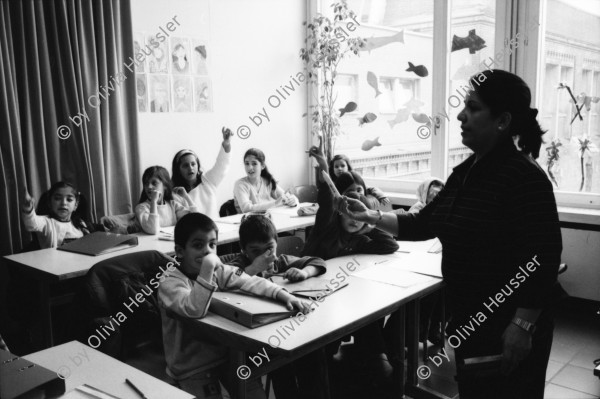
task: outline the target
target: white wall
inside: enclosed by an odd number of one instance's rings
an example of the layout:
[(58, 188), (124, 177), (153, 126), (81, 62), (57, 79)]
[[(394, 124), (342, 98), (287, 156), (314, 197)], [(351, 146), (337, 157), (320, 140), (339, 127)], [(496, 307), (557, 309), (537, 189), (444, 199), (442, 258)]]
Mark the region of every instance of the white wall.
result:
[(563, 274), (559, 276), (559, 280), (567, 292), (572, 296), (593, 300), (600, 301), (600, 232), (571, 229), (566, 229), (561, 229), (563, 241), (562, 261), (568, 265), (568, 270)]
[[(138, 113), (141, 163), (142, 170), (154, 164), (165, 166), (170, 172), (173, 155), (180, 149), (189, 148), (198, 153), (203, 169), (212, 167), (222, 139), (221, 126), (228, 126), (234, 131), (242, 124), (250, 126), (252, 133), (248, 139), (242, 140), (236, 134), (232, 142), (232, 162), (229, 174), (218, 189), (219, 204), (233, 197), (233, 183), (244, 174), (242, 156), (249, 147), (257, 147), (265, 152), (269, 169), (284, 188), (308, 183), (308, 160), (303, 150), (308, 149), (306, 119), (301, 116), (306, 112), (307, 92), (304, 85), (287, 96), (279, 87), (290, 82), (290, 77), (304, 70), (298, 52), (304, 43), (304, 32), (302, 22), (306, 19), (305, 2), (301, 0), (168, 0), (132, 0), (133, 31), (155, 32), (175, 15), (180, 24), (172, 36), (199, 37), (205, 35), (207, 21), (210, 26), (207, 50), (213, 97), (213, 113)], [(249, 119), (249, 115), (256, 115), (265, 106), (270, 119), (257, 128)], [(287, 98), (275, 109), (268, 105), (268, 99), (278, 89)], [(209, 18), (201, 16), (208, 6)]]

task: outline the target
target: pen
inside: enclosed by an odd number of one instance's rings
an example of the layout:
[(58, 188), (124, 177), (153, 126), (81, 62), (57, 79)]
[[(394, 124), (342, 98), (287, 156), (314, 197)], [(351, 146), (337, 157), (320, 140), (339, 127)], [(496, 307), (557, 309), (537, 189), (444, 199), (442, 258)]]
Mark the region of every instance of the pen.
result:
[(142, 391), (133, 384), (130, 380), (126, 378), (125, 382), (141, 396), (142, 398), (147, 399), (147, 398)]

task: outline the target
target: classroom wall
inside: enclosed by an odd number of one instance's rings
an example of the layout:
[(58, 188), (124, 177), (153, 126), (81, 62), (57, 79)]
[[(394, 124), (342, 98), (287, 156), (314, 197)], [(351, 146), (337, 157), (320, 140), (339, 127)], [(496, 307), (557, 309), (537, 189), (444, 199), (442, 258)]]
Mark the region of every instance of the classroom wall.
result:
[[(173, 156), (179, 149), (190, 148), (197, 153), (204, 169), (213, 165), (222, 139), (221, 126), (228, 126), (235, 132), (240, 125), (249, 125), (252, 135), (244, 140), (235, 135), (232, 144), (232, 160), (230, 172), (218, 190), (219, 204), (233, 197), (234, 181), (245, 175), (242, 158), (248, 148), (257, 147), (265, 152), (269, 169), (284, 188), (308, 183), (308, 159), (304, 152), (307, 147), (307, 119), (301, 116), (306, 112), (307, 91), (305, 86), (298, 87), (292, 80), (294, 90), (288, 97), (279, 86), (290, 85), (290, 79), (303, 71), (303, 64), (299, 57), (299, 51), (304, 42), (303, 17), (306, 5), (304, 0), (255, 0), (251, 1), (235, 0), (220, 1), (214, 0), (132, 0), (133, 31), (155, 32), (175, 15), (180, 23), (173, 35), (188, 37), (202, 37), (208, 33), (207, 57), (210, 77), (212, 81), (213, 111), (206, 113), (138, 113), (141, 163), (142, 170), (154, 164), (162, 165), (170, 171)], [(264, 120), (257, 128), (248, 117), (255, 116), (264, 106), (271, 121)], [(276, 99), (270, 99), (275, 108), (268, 104), (269, 97), (276, 94), (277, 88), (285, 97), (278, 106)]]

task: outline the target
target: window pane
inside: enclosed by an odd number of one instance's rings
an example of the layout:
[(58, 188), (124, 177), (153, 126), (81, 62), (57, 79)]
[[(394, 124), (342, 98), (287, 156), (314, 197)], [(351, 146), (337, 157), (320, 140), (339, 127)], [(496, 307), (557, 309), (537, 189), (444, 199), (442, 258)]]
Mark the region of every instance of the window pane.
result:
[[(428, 121), (431, 114), (432, 82), (432, 49), (433, 0), (415, 2), (411, 0), (349, 0), (348, 7), (356, 13), (361, 24), (351, 35), (370, 39), (370, 50), (361, 51), (358, 57), (345, 58), (338, 66), (339, 76), (355, 75), (355, 97), (349, 98), (345, 95), (348, 91), (337, 79), (334, 87), (338, 96), (335, 107), (342, 108), (349, 100), (358, 103), (357, 110), (340, 118), (342, 133), (336, 143), (335, 152), (345, 154), (351, 159), (353, 168), (366, 177), (372, 177), (420, 181), (430, 176), (431, 138), (421, 139), (417, 134), (418, 127)], [(372, 122), (359, 125), (359, 118), (370, 112), (378, 117)], [(330, 4), (325, 2), (321, 11), (327, 15)], [(406, 71), (410, 62), (416, 67), (416, 71)]]
[[(545, 52), (542, 62), (542, 89), (540, 107), (540, 120), (543, 129), (547, 129), (538, 162), (547, 173), (556, 190), (563, 191), (600, 193), (600, 155), (597, 149), (600, 142), (600, 120), (598, 116), (600, 104), (598, 101), (600, 69), (600, 10), (583, 6), (595, 3), (567, 0), (549, 0), (547, 4), (546, 29), (543, 35)], [(572, 91), (574, 101), (565, 85)]]
[(450, 91), (445, 110), (449, 120), (449, 138), (448, 175), (452, 172), (452, 168), (459, 164), (471, 155), (472, 151), (462, 144), (460, 123), (457, 119), (457, 115), (464, 108), (464, 102), (470, 77), (486, 69), (484, 62), (488, 65), (492, 64), (489, 59), (494, 59), (495, 53), (494, 49), (495, 37), (495, 16), (496, 0), (453, 0), (451, 14), (451, 32), (453, 44), (450, 60)]

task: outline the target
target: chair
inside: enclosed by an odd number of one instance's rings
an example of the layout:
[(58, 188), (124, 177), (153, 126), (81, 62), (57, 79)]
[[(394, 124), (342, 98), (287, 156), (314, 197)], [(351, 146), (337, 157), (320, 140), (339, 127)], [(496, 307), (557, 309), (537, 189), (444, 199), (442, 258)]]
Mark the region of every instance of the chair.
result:
[(234, 199), (231, 199), (222, 204), (219, 211), (219, 215), (220, 217), (224, 217), (232, 215), (236, 215), (238, 213), (236, 208), (235, 206)]
[(285, 237), (279, 237), (277, 244), (277, 253), (280, 254), (290, 255), (299, 257), (304, 246), (304, 242), (301, 237), (293, 236), (287, 236)]
[[(110, 335), (100, 342), (99, 350), (116, 358), (125, 360), (129, 350), (143, 343), (152, 342), (161, 342), (162, 330), (157, 294), (158, 289), (151, 284), (151, 280), (156, 281), (157, 274), (162, 274), (170, 258), (157, 251), (142, 251), (133, 253), (117, 256), (99, 262), (88, 271), (84, 279), (84, 284), (76, 299), (78, 309), (77, 320), (84, 323), (75, 326), (85, 340), (104, 326), (110, 326)], [(131, 304), (136, 294), (144, 291), (143, 302), (137, 302), (135, 307)], [(120, 311), (128, 318), (120, 324), (113, 320)], [(145, 291), (151, 291), (148, 296)], [(126, 304), (132, 309), (126, 308)]]
[(315, 203), (317, 202), (317, 197), (318, 193), (316, 185), (302, 185), (294, 187), (294, 194), (298, 199), (300, 203), (306, 202)]

